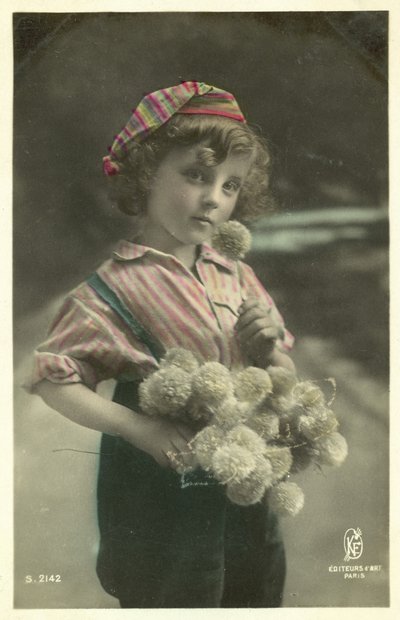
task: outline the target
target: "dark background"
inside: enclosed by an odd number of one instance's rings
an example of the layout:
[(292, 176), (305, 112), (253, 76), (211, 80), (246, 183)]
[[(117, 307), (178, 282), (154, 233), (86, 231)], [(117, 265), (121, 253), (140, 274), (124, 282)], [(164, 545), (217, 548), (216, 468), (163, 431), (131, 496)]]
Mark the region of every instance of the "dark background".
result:
[[(333, 562), (330, 546), (338, 516), (332, 521), (330, 534), (321, 531), (308, 511), (320, 505), (341, 507), (344, 528), (356, 526), (351, 520), (353, 505), (380, 527), (372, 549), (371, 562), (386, 558), (388, 541), (388, 420), (387, 397), (389, 361), (388, 330), (388, 224), (386, 216), (388, 195), (387, 56), (388, 12), (348, 12), (258, 13), (46, 13), (14, 14), (15, 83), (14, 88), (14, 289), (16, 378), (27, 368), (30, 351), (44, 337), (46, 326), (60, 297), (92, 271), (107, 256), (115, 240), (126, 235), (132, 221), (110, 205), (101, 168), (102, 157), (144, 93), (185, 80), (199, 80), (233, 91), (249, 121), (262, 127), (274, 154), (273, 187), (279, 207), (271, 222), (282, 221), (282, 234), (309, 234), (311, 218), (322, 210), (329, 218), (312, 226), (320, 240), (296, 250), (289, 237), (285, 251), (270, 248), (265, 221), (265, 244), (247, 258), (275, 298), (297, 340), (296, 360), (300, 373), (319, 379), (334, 375), (338, 382), (338, 407), (344, 408), (342, 429), (350, 444), (349, 464), (337, 477), (329, 471), (326, 481), (310, 484), (311, 499), (296, 523), (307, 541), (307, 527), (315, 527), (311, 539), (323, 541), (318, 553), (310, 542), (308, 573), (301, 564), (308, 553), (289, 526), (287, 536), (293, 570), (289, 587), (300, 593), (298, 600), (288, 595), (284, 605), (362, 605), (366, 590), (356, 583), (351, 591), (328, 580), (318, 599), (309, 571), (319, 552), (326, 562)], [(17, 480), (18, 484), (17, 537), (34, 512), (36, 539), (41, 540), (41, 511), (55, 500), (49, 493), (49, 481), (43, 483), (40, 510), (31, 495), (35, 482), (26, 470), (33, 464), (25, 455), (31, 441), (38, 449), (35, 459), (54, 440), (53, 417), (38, 401), (17, 392)], [(17, 588), (19, 606), (69, 606), (71, 591), (55, 602), (47, 594)], [(38, 548), (22, 534), (17, 545), (17, 571), (22, 580), (28, 558), (37, 564)], [(387, 599), (387, 574), (375, 589), (368, 581), (369, 605), (383, 605)], [(355, 235), (354, 224), (343, 222), (343, 207), (349, 216), (355, 211), (365, 213)], [(33, 420), (41, 421), (49, 436), (39, 438), (32, 429)], [(75, 480), (82, 473), (79, 466), (71, 483), (72, 495), (81, 497), (82, 489)], [(304, 222), (292, 227), (293, 213), (305, 217)], [(72, 595), (72, 600), (85, 601), (85, 589)], [(41, 460), (37, 460), (32, 470), (42, 472)], [(368, 223), (369, 213), (383, 215)], [(322, 242), (326, 233), (334, 233), (330, 241)], [(35, 419), (28, 412), (31, 407), (38, 409)], [(47, 527), (60, 522), (52, 518)]]

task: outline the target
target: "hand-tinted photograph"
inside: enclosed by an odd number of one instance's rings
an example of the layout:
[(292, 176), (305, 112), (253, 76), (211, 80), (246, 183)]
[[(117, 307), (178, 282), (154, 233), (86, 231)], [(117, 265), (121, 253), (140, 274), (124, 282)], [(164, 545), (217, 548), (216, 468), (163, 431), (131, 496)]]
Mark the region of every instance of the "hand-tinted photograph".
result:
[(18, 609), (108, 609), (389, 607), (389, 408), (388, 11), (256, 12), (161, 12), (13, 13), (14, 71), (13, 149), (14, 413), (14, 607)]

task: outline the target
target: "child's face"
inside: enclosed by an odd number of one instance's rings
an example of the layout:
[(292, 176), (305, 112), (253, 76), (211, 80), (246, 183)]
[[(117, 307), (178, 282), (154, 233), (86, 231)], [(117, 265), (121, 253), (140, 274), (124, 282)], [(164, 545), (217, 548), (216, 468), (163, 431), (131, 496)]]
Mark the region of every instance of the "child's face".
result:
[(148, 238), (161, 250), (166, 252), (177, 246), (196, 245), (210, 238), (217, 226), (229, 219), (235, 207), (240, 189), (248, 173), (252, 160), (251, 155), (231, 154), (221, 163), (215, 166), (206, 166), (199, 163), (198, 154), (199, 145), (185, 147), (177, 147), (171, 150), (162, 161), (157, 171), (148, 199), (146, 229)]

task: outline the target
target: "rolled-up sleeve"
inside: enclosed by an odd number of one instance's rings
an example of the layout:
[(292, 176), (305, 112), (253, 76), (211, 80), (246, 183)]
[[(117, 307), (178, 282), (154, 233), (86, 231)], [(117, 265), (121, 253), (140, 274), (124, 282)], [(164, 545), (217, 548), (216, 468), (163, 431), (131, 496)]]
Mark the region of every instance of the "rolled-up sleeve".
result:
[(241, 263), (242, 279), (242, 283), (247, 297), (255, 297), (259, 299), (270, 309), (273, 320), (281, 327), (280, 334), (276, 344), (279, 350), (283, 352), (288, 352), (292, 349), (294, 342), (294, 337), (290, 331), (286, 328), (284, 320), (277, 307), (276, 306), (274, 301), (257, 277), (251, 267), (245, 263)]
[(24, 383), (24, 387), (31, 392), (35, 392), (35, 386), (43, 379), (62, 384), (83, 383), (93, 390), (100, 381), (112, 378), (117, 378), (129, 380), (139, 378), (158, 365), (144, 344), (140, 342), (114, 312), (111, 308), (86, 287), (82, 287), (65, 299), (50, 328), (48, 338), (35, 350), (31, 376)]

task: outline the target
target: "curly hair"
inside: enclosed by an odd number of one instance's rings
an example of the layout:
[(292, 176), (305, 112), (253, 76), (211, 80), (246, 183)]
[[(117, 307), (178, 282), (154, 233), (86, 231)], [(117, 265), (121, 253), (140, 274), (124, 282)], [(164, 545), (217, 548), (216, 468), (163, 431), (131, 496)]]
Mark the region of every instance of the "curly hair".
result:
[(214, 166), (224, 161), (228, 154), (250, 154), (253, 158), (253, 163), (239, 194), (236, 206), (232, 217), (240, 221), (250, 221), (274, 208), (274, 199), (269, 188), (271, 157), (267, 143), (256, 130), (248, 125), (220, 116), (193, 115), (177, 114), (146, 140), (140, 143), (132, 141), (130, 148), (123, 161), (118, 163), (120, 171), (117, 175), (109, 177), (111, 199), (124, 214), (140, 216), (146, 213), (147, 198), (152, 185), (153, 179), (162, 160), (173, 147), (185, 147), (195, 144), (203, 143), (198, 156), (202, 165)]

